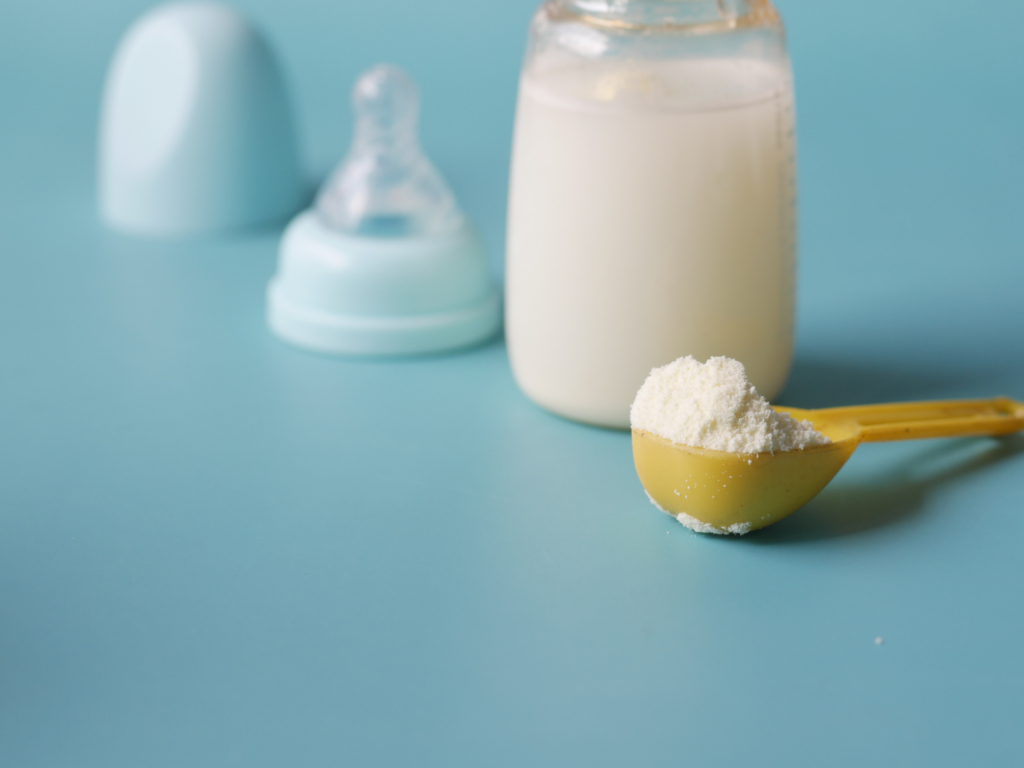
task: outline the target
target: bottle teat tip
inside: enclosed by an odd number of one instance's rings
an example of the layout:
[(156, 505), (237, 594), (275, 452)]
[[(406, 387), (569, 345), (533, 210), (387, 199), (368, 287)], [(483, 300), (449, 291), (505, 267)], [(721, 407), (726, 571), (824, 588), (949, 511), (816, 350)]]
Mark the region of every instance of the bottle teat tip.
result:
[(352, 101), (354, 109), (361, 118), (368, 118), (381, 127), (388, 127), (402, 123), (415, 122), (419, 104), (419, 95), (417, 87), (411, 77), (398, 67), (386, 64), (374, 66), (357, 80), (352, 93)]

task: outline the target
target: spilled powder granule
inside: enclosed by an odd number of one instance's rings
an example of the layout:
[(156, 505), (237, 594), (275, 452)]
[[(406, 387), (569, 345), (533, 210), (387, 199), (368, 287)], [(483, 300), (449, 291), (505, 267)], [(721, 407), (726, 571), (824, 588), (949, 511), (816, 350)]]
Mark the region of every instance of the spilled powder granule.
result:
[(684, 526), (698, 533), (708, 533), (718, 535), (732, 534), (737, 535), (744, 535), (750, 531), (752, 525), (748, 522), (736, 523), (724, 528), (719, 528), (703, 522), (685, 513), (675, 514), (663, 508), (647, 493), (648, 498), (653, 505), (661, 511), (674, 517)]
[(647, 431), (676, 443), (713, 450), (747, 454), (795, 450), (829, 443), (830, 439), (816, 431), (811, 423), (774, 410), (749, 381), (742, 363), (726, 357), (713, 357), (703, 364), (688, 355), (662, 367), (653, 369), (638, 392), (631, 408), (631, 424), (633, 428)]

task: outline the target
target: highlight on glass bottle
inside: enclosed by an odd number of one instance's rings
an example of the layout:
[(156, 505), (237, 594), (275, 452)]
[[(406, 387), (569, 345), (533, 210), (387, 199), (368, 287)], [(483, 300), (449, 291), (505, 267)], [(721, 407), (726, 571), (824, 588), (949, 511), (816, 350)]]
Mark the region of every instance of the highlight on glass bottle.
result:
[(722, 354), (742, 361), (757, 389), (771, 399), (783, 388), (792, 360), (795, 262), (795, 155), (792, 80), (781, 18), (768, 0), (552, 0), (541, 5), (533, 20), (520, 82), (512, 160), (506, 260), (506, 333), (514, 375), (524, 392), (542, 406), (568, 417), (607, 426), (628, 427), (629, 405), (650, 369), (689, 354), (701, 359)]

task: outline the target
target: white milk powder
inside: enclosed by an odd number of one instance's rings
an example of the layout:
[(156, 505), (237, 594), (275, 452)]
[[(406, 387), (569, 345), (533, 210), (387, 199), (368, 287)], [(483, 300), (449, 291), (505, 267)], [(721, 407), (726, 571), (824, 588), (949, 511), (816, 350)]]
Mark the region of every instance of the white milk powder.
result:
[(520, 88), (510, 193), (507, 262), (507, 336), (513, 371), (522, 390), (540, 405), (572, 418), (608, 426), (628, 427), (630, 403), (651, 367), (688, 353), (701, 359), (721, 353), (742, 361), (758, 390), (773, 398), (784, 385), (793, 349), (793, 274), (795, 269), (792, 93), (788, 70), (754, 60), (702, 60), (617, 62), (525, 73)]
[(684, 526), (698, 533), (705, 533), (717, 535), (726, 535), (730, 534), (743, 536), (748, 533), (752, 527), (750, 522), (737, 523), (730, 525), (725, 528), (718, 528), (682, 512), (675, 514), (663, 508), (647, 493), (648, 498), (653, 505), (661, 511), (673, 516)]
[(738, 361), (724, 357), (713, 357), (703, 364), (688, 355), (662, 367), (653, 369), (636, 395), (630, 414), (632, 428), (647, 431), (676, 443), (718, 451), (749, 454), (795, 450), (832, 442), (809, 423), (774, 410), (749, 381), (743, 365)]
[[(726, 357), (713, 357), (703, 364), (688, 355), (651, 371), (635, 398), (630, 412), (632, 428), (652, 433), (675, 443), (713, 450), (746, 454), (794, 450), (830, 443), (830, 439), (814, 429), (810, 422), (776, 412), (750, 382), (742, 363)], [(685, 513), (674, 514), (681, 524), (699, 533), (744, 535), (751, 529), (750, 523), (737, 523), (721, 529), (703, 522)], [(672, 514), (660, 506), (647, 494), (652, 503), (661, 510)]]

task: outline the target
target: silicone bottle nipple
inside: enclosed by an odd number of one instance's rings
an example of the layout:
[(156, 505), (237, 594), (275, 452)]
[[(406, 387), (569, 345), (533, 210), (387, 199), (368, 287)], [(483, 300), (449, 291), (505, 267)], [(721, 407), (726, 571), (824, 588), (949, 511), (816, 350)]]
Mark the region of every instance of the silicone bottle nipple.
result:
[(417, 132), (419, 97), (414, 81), (400, 69), (389, 65), (379, 65), (365, 73), (356, 83), (352, 96), (356, 117), (353, 143), (346, 158), (323, 186), (316, 201), (316, 211), (323, 222), (334, 230), (353, 235), (377, 237), (403, 237), (444, 234), (455, 230), (462, 224), (462, 216), (448, 186), (420, 148)]
[(346, 158), (323, 186), (314, 207), (295, 217), (282, 236), (278, 269), (268, 288), (267, 322), (273, 332), (289, 343), (322, 352), (358, 355), (421, 354), (465, 347), (492, 337), (501, 328), (501, 296), (489, 273), (483, 244), (473, 225), (462, 215), (450, 190), (420, 148), (416, 132), (419, 101), (415, 83), (398, 68), (379, 65), (358, 79), (352, 95), (356, 113), (355, 136)]

